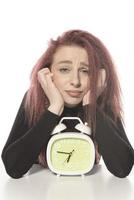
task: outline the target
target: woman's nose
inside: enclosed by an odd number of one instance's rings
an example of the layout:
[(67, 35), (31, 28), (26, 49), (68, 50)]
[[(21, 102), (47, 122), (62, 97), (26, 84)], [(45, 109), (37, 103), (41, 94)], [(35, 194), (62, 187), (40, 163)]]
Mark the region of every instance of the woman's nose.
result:
[(74, 85), (76, 87), (80, 87), (81, 84), (79, 74), (77, 73), (73, 73), (71, 77), (71, 85)]

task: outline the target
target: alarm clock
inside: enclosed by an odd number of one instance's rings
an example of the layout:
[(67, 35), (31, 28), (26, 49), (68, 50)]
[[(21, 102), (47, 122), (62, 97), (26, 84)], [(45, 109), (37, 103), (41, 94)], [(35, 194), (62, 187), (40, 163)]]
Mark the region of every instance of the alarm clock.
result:
[[(79, 117), (62, 117), (59, 123), (54, 129), (51, 134), (51, 137), (47, 145), (46, 156), (48, 167), (51, 171), (59, 176), (62, 175), (80, 175), (82, 176), (87, 173), (93, 168), (95, 160), (95, 147), (93, 142), (91, 138), (90, 139), (91, 131), (90, 127), (88, 127), (87, 122), (83, 123)], [(81, 132), (60, 132), (67, 128), (66, 126), (62, 121), (66, 119), (67, 120), (78, 120), (79, 122), (75, 127), (75, 129), (79, 130)]]

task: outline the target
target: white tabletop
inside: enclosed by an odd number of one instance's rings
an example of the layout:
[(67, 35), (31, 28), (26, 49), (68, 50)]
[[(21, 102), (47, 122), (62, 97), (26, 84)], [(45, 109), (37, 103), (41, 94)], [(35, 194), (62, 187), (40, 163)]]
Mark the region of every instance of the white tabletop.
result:
[(102, 161), (101, 161), (99, 165), (94, 167), (94, 168), (90, 173), (85, 175), (84, 177), (80, 176), (61, 176), (59, 177), (54, 174), (48, 169), (43, 169), (38, 165), (34, 165), (25, 176), (19, 179), (13, 179), (8, 176), (5, 172), (4, 167), (3, 168), (1, 176), (0, 191), (0, 199), (5, 200), (46, 200), (90, 200), (88, 199), (97, 200), (111, 200), (115, 199), (120, 200), (134, 200), (134, 170), (131, 171), (130, 175), (126, 178), (118, 178), (112, 175), (107, 169)]

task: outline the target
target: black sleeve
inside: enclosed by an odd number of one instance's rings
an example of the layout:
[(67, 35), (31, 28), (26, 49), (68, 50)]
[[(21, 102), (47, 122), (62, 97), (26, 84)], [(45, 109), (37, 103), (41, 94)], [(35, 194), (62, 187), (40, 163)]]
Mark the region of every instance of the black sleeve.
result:
[(14, 178), (19, 178), (23, 176), (31, 167), (36, 161), (39, 154), (42, 148), (42, 147), (46, 148), (48, 140), (50, 139), (50, 134), (53, 129), (57, 123), (59, 116), (47, 110), (44, 112), (36, 124), (30, 128), (28, 128), (28, 126), (26, 122), (25, 121), (24, 100), (25, 100), (26, 93), (25, 93), (17, 114), (13, 125), (6, 143), (3, 149), (1, 156), (7, 172), (9, 176), (13, 177)]
[(97, 107), (96, 118), (96, 134), (95, 138), (97, 142), (99, 147), (99, 151), (103, 158), (105, 164), (108, 170), (114, 175), (118, 177), (123, 178), (127, 176), (130, 172), (133, 166), (134, 162), (134, 151), (129, 141), (125, 132), (124, 127), (121, 120), (119, 118), (116, 123), (107, 115), (103, 115), (105, 114), (98, 108)]

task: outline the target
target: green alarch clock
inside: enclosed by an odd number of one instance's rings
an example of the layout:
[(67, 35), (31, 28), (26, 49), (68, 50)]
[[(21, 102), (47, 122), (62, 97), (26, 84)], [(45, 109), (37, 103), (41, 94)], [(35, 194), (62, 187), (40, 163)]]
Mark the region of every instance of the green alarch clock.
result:
[[(51, 134), (52, 136), (49, 141), (47, 147), (46, 155), (47, 161), (48, 166), (50, 170), (58, 175), (83, 175), (87, 173), (93, 168), (95, 160), (95, 149), (94, 144), (91, 138), (90, 137), (91, 133), (91, 129), (87, 125), (87, 123), (83, 124), (83, 123), (80, 118), (76, 117), (63, 117), (60, 121), (58, 125), (56, 126)], [(79, 122), (75, 127), (75, 129), (79, 130), (81, 132), (60, 132), (68, 128), (61, 122), (66, 119), (67, 120), (78, 120)]]

